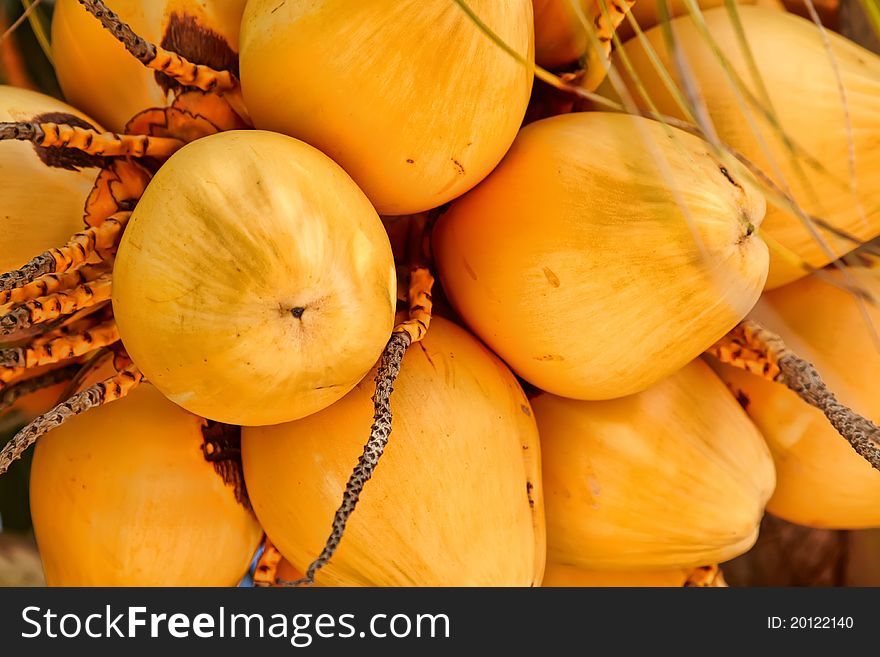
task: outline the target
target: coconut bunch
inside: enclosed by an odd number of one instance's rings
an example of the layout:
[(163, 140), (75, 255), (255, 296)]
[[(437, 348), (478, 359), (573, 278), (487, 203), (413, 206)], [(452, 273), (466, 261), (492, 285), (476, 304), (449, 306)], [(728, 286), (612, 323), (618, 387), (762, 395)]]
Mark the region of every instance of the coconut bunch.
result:
[[(54, 69), (67, 102), (9, 85), (0, 89), (0, 231), (0, 411), (30, 418), (0, 452), (0, 475), (36, 442), (30, 477), (32, 518), (49, 585), (236, 585), (260, 551), (254, 578), (261, 585), (388, 586), (724, 586), (717, 564), (746, 553), (756, 541), (765, 510), (804, 525), (833, 528), (874, 527), (880, 451), (867, 364), (877, 354), (869, 329), (877, 283), (869, 239), (878, 234), (874, 178), (880, 58), (776, 5), (717, 7), (692, 2), (637, 11), (631, 2), (523, 0), (206, 1), (57, 0), (51, 26)], [(547, 105), (533, 89), (535, 77), (565, 101)]]

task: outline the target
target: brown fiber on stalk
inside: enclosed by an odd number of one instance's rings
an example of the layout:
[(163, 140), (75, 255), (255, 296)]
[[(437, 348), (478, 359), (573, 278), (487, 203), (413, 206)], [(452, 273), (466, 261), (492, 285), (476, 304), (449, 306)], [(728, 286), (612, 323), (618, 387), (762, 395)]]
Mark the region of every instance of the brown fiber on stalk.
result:
[(150, 43), (138, 35), (100, 0), (79, 0), (80, 4), (99, 20), (106, 29), (136, 58), (147, 67), (162, 73), (184, 86), (197, 88), (206, 91), (231, 91), (238, 88), (237, 78), (228, 71), (220, 71), (188, 61), (185, 57)]
[(0, 122), (0, 140), (10, 140), (29, 141), (38, 145), (43, 139), (45, 135), (41, 127), (38, 123), (28, 122)]
[(38, 438), (65, 423), (74, 417), (91, 409), (124, 397), (144, 379), (137, 367), (131, 366), (116, 375), (82, 390), (44, 414), (39, 416), (16, 434), (0, 452), (0, 475), (4, 474), (13, 462), (18, 459)]
[(344, 533), (346, 524), (357, 504), (360, 495), (366, 483), (372, 476), (388, 442), (392, 428), (392, 415), (390, 400), (394, 383), (400, 371), (402, 359), (411, 343), (410, 334), (402, 331), (393, 333), (382, 355), (375, 378), (376, 390), (373, 396), (374, 410), (374, 419), (371, 429), (370, 437), (346, 486), (342, 502), (333, 519), (332, 530), (320, 555), (310, 565), (304, 578), (292, 583), (293, 586), (312, 584), (317, 571), (329, 561), (338, 547)]
[[(108, 163), (105, 157), (86, 153), (75, 148), (64, 148), (56, 146), (39, 146), (35, 144), (34, 149), (41, 161), (49, 167), (65, 169), (71, 171), (78, 171), (84, 168), (104, 168)], [(30, 122), (38, 125), (46, 123), (75, 127), (87, 130), (98, 131), (96, 126), (80, 117), (64, 112), (46, 112), (33, 117)]]
[(781, 337), (752, 320), (745, 320), (707, 351), (721, 361), (772, 381), (785, 385), (807, 403), (823, 412), (833, 427), (849, 442), (853, 449), (876, 469), (880, 471), (880, 427), (839, 402), (825, 384), (814, 366), (788, 349)]
[[(172, 11), (160, 44), (162, 48), (180, 55), (191, 61), (200, 62), (216, 70), (231, 71), (234, 75), (238, 75), (238, 55), (230, 46), (227, 40), (219, 33), (201, 24), (196, 17), (186, 14), (181, 15)], [(165, 93), (182, 91), (181, 83), (158, 71), (154, 74), (156, 81)]]
[(247, 509), (252, 509), (248, 497), (243, 473), (241, 455), (241, 427), (227, 424), (206, 419), (202, 431), (203, 440), (202, 449), (205, 460), (212, 463), (215, 471), (223, 480), (224, 484), (233, 488), (236, 501)]

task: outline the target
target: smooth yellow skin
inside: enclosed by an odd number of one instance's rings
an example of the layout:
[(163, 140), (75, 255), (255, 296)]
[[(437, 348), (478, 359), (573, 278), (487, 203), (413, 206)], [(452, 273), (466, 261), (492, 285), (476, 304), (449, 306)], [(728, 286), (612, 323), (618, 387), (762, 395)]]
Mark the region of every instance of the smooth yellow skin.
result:
[(48, 585), (53, 586), (234, 586), (243, 577), (261, 537), (261, 530), (252, 513), (241, 506), (201, 451), (203, 420), (176, 407), (151, 386), (144, 384), (123, 399), (82, 414), (39, 440), (31, 469), (30, 498), (32, 517)]
[[(880, 108), (880, 57), (831, 32), (826, 32), (833, 55), (833, 63), (813, 22), (784, 12), (758, 7), (739, 7), (739, 14), (753, 57), (758, 64), (762, 79), (782, 129), (808, 156), (791, 154), (778, 134), (758, 111), (749, 112), (761, 137), (760, 141), (741, 107), (735, 88), (689, 17), (673, 20), (679, 51), (687, 61), (720, 138), (755, 163), (779, 185), (788, 186), (803, 210), (864, 241), (880, 234), (880, 187), (875, 183), (880, 164), (880, 126), (876, 118)], [(823, 230), (819, 231), (831, 253), (826, 252), (800, 219), (785, 208), (769, 206), (763, 231), (788, 250), (772, 252), (768, 289), (807, 275), (799, 260), (819, 268), (853, 248), (853, 243)], [(751, 92), (761, 99), (727, 12), (723, 7), (704, 12), (709, 30), (732, 66)], [(664, 113), (681, 118), (685, 117), (664, 86), (638, 39), (626, 43), (625, 51), (656, 106)], [(649, 40), (673, 78), (678, 79), (673, 58), (666, 47), (661, 27), (646, 32)], [(846, 97), (855, 153), (855, 192), (850, 186), (850, 167), (846, 112), (842, 102), (834, 66), (838, 69)], [(808, 157), (819, 160), (826, 171), (815, 168)], [(599, 91), (611, 95), (610, 88)]]
[[(773, 454), (778, 475), (777, 488), (767, 507), (772, 513), (792, 522), (820, 528), (855, 529), (880, 526), (880, 474), (861, 458), (833, 428), (821, 412), (809, 406), (785, 387), (727, 366), (717, 365), (718, 372), (747, 401), (747, 411), (765, 437)], [(765, 295), (751, 316), (782, 336), (790, 349), (813, 364), (840, 402), (875, 422), (880, 421), (880, 396), (877, 389), (876, 374), (880, 367), (880, 353), (872, 335), (880, 323), (880, 310), (869, 302), (859, 302), (848, 292), (837, 286), (856, 285), (876, 298), (880, 293), (877, 272), (853, 267), (847, 277), (836, 271), (822, 272), (831, 282), (812, 276)]]
[(652, 570), (670, 568), (688, 568), (728, 560), (748, 550), (754, 544), (765, 505), (774, 488), (775, 477), (770, 453), (762, 438), (728, 390), (705, 363), (697, 359), (677, 373), (639, 395), (605, 402), (583, 402), (544, 394), (532, 400), (542, 444), (549, 561), (589, 569)]
[(282, 558), (278, 565), (276, 576), (278, 580), (292, 582), (302, 579), (304, 575), (293, 567), (286, 559)]
[[(637, 0), (630, 11), (642, 30), (647, 30), (661, 22), (657, 0)], [(785, 10), (784, 6), (780, 0), (736, 0), (736, 5), (755, 5), (781, 11)], [(689, 16), (689, 0), (668, 0), (670, 13), (672, 17)], [(702, 11), (725, 6), (725, 0), (697, 0), (697, 4)], [(622, 39), (626, 39), (632, 36), (635, 32), (630, 28), (628, 20), (624, 22), (619, 30)], [(660, 2), (666, 2), (667, 0), (660, 0)]]
[[(426, 338), (408, 349), (392, 395), (393, 429), (389, 443), (375, 473), (365, 487), (336, 554), (317, 575), (317, 584), (338, 586), (527, 586), (539, 583), (543, 577), (545, 536), (538, 436), (529, 403), (510, 371), (472, 336), (450, 322), (435, 317)], [(330, 408), (299, 421), (273, 427), (243, 429), (242, 448), (246, 483), (259, 520), (275, 545), (297, 570), (304, 573), (323, 546), (349, 476), (361, 453), (372, 421), (373, 372), (350, 393)]]
[(638, 392), (683, 366), (725, 334), (751, 309), (762, 289), (767, 267), (767, 248), (755, 231), (764, 213), (764, 200), (744, 178), (734, 171), (738, 187), (726, 179), (705, 142), (676, 130), (670, 139), (658, 123), (624, 115), (593, 112), (558, 116), (531, 124), (522, 131), (504, 161), (479, 187), (455, 203), (435, 226), (433, 246), (445, 292), (467, 325), (521, 376), (544, 390), (578, 399), (608, 399)]
[[(394, 318), (396, 279), (390, 244), (379, 219), (367, 199), (340, 167), (319, 151), (290, 137), (261, 131), (230, 131), (195, 141), (174, 155), (157, 173), (136, 208), (124, 234), (114, 268), (113, 308), (123, 342), (136, 364), (165, 395), (191, 412), (222, 422), (245, 425), (273, 424), (299, 418), (324, 408), (346, 394), (374, 364), (390, 336)], [(292, 311), (304, 308), (298, 319)]]
[[(57, 0), (52, 20), (52, 43), (57, 77), (67, 99), (99, 119), (109, 129), (120, 132), (134, 115), (146, 109), (167, 106), (171, 100), (156, 81), (154, 73), (138, 61), (75, 0)], [(153, 44), (160, 45), (172, 13), (195, 17), (201, 26), (221, 36), (233, 51), (237, 51), (240, 23), (246, 0), (105, 0), (105, 4), (122, 18), (139, 35)]]
[[(40, 159), (30, 143), (4, 140), (0, 145), (0, 272), (4, 272), (21, 266), (37, 255), (51, 248), (63, 245), (72, 234), (83, 229), (84, 205), (98, 172), (96, 168), (73, 170), (49, 166)], [(31, 121), (37, 116), (48, 113), (69, 113), (98, 127), (96, 122), (72, 107), (51, 97), (30, 90), (0, 85), (0, 121)]]
[(686, 581), (688, 576), (687, 571), (680, 569), (649, 571), (586, 570), (572, 566), (554, 563), (547, 563), (542, 587), (682, 587)]
[[(490, 172), (513, 141), (525, 113), (532, 84), (532, 71), (492, 42), (452, 0), (286, 0), (251, 0), (246, 7), (241, 34), (241, 74), (244, 97), (255, 126), (292, 135), (317, 147), (341, 164), (362, 188), (380, 213), (394, 215), (432, 209), (466, 192)], [(534, 56), (531, 0), (470, 0), (470, 6), (492, 30), (529, 62)]]

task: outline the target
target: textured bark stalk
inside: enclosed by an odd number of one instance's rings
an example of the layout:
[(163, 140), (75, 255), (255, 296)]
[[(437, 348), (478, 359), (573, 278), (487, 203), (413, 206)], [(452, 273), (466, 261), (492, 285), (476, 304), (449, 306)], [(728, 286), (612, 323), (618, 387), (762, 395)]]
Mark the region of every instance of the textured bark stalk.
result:
[(77, 270), (59, 273), (47, 274), (22, 287), (11, 290), (0, 291), (0, 306), (19, 304), (65, 290), (74, 288), (96, 279), (102, 275), (109, 272), (109, 268), (85, 266)]
[(45, 135), (37, 123), (25, 122), (0, 122), (0, 140), (9, 140), (28, 141), (38, 145)]
[(369, 439), (347, 483), (342, 502), (333, 519), (331, 532), (321, 553), (310, 565), (303, 579), (290, 583), (294, 586), (313, 584), (316, 572), (327, 563), (333, 555), (341, 542), (347, 522), (354, 510), (365, 485), (373, 475), (390, 437), (392, 426), (392, 413), (390, 403), (394, 383), (399, 373), (403, 357), (411, 342), (410, 334), (404, 332), (394, 332), (391, 337), (382, 355), (375, 379), (376, 389), (372, 398), (374, 406), (374, 417)]
[(193, 63), (178, 54), (157, 47), (156, 57), (147, 64), (148, 67), (170, 77), (183, 86), (194, 88), (207, 92), (227, 93), (239, 91), (239, 83), (236, 77), (229, 71), (219, 71), (206, 66)]
[(119, 333), (114, 320), (111, 319), (81, 332), (66, 335), (59, 333), (56, 338), (54, 331), (52, 339), (46, 340), (37, 339), (25, 346), (0, 349), (0, 367), (15, 368), (29, 368), (53, 364), (67, 359), (79, 357), (99, 348), (110, 346), (119, 340)]
[(388, 442), (392, 428), (392, 415), (390, 399), (405, 353), (412, 344), (423, 339), (429, 328), (433, 309), (432, 296), (434, 278), (427, 266), (415, 265), (410, 268), (407, 298), (408, 306), (408, 319), (395, 327), (391, 337), (384, 350), (374, 379), (376, 387), (372, 400), (374, 405), (374, 418), (369, 439), (347, 484), (342, 503), (336, 512), (332, 525), (332, 531), (320, 556), (311, 563), (303, 579), (286, 584), (294, 586), (312, 584), (317, 571), (329, 561), (341, 541), (347, 521), (355, 509), (360, 495), (366, 483), (372, 476)]
[(96, 253), (105, 260), (114, 254), (125, 227), (131, 215), (129, 211), (115, 213), (96, 226), (88, 228), (72, 236), (64, 247), (52, 249), (48, 252), (55, 262), (53, 272), (61, 273), (82, 266)]
[(826, 385), (813, 365), (795, 354), (787, 347), (781, 337), (752, 320), (745, 320), (706, 352), (724, 362), (766, 379), (786, 386), (808, 404), (822, 411), (833, 427), (849, 442), (853, 449), (876, 469), (880, 471), (880, 427), (839, 402)]
[(182, 85), (206, 91), (227, 92), (237, 90), (239, 86), (237, 78), (230, 71), (218, 71), (209, 67), (191, 62), (178, 54), (168, 51), (149, 42), (138, 35), (100, 0), (78, 0), (93, 16), (99, 19), (103, 26), (136, 58), (147, 67), (166, 75)]
[(152, 157), (162, 159), (167, 158), (183, 146), (183, 142), (177, 139), (144, 135), (126, 135), (109, 132), (101, 132), (79, 126), (61, 124), (50, 122), (41, 123), (33, 122), (1, 122), (0, 127), (0, 140), (12, 140), (27, 141), (43, 148), (62, 148), (75, 149), (91, 155), (106, 157)]
[(0, 335), (9, 335), (27, 329), (34, 325), (48, 322), (84, 309), (93, 307), (110, 299), (112, 282), (110, 274), (106, 273), (92, 281), (85, 282), (77, 287), (37, 298), (26, 302), (0, 317)]
[(37, 391), (70, 381), (75, 377), (81, 368), (80, 364), (74, 364), (49, 371), (47, 373), (11, 384), (0, 392), (0, 413), (4, 412), (14, 405), (21, 398)]
[(205, 420), (201, 431), (203, 438), (202, 450), (205, 460), (213, 465), (215, 471), (222, 479), (225, 485), (232, 488), (236, 501), (246, 509), (251, 510), (251, 506), (246, 487), (243, 470), (241, 452), (241, 430), (239, 426), (226, 424), (210, 420)]
[[(113, 319), (112, 308), (109, 303), (97, 309), (89, 309), (73, 315), (49, 326), (45, 331), (34, 337), (30, 343), (32, 347), (49, 343), (57, 339), (84, 334), (104, 325), (109, 321)], [(118, 367), (116, 371), (121, 371), (122, 367)]]
[(18, 432), (0, 452), (0, 475), (4, 474), (15, 460), (19, 459), (26, 450), (40, 437), (80, 414), (97, 407), (124, 397), (143, 380), (143, 375), (133, 366), (132, 366), (112, 377), (86, 388), (37, 418)]
[(50, 252), (45, 252), (35, 257), (21, 268), (0, 274), (0, 291), (12, 290), (26, 285), (32, 282), (41, 276), (55, 272), (56, 261)]
[(54, 248), (38, 256), (21, 268), (0, 275), (0, 292), (14, 290), (25, 286), (48, 274), (65, 272), (82, 267), (95, 252), (105, 259), (113, 255), (131, 212), (123, 211), (112, 215), (96, 226), (84, 230), (72, 236), (66, 245), (60, 248)]

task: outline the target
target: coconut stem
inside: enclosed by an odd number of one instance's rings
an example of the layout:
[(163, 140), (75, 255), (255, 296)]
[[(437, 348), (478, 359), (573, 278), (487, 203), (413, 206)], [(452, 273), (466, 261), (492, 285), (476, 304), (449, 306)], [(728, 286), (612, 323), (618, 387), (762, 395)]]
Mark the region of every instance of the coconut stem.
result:
[(26, 329), (32, 326), (31, 318), (27, 308), (23, 307), (19, 307), (0, 317), (0, 335), (9, 335)]
[(374, 379), (376, 387), (372, 400), (374, 405), (374, 417), (370, 437), (346, 486), (342, 503), (335, 514), (330, 535), (321, 554), (310, 565), (304, 578), (290, 584), (294, 586), (313, 583), (316, 572), (329, 561), (341, 541), (347, 521), (353, 512), (365, 484), (372, 476), (388, 442), (392, 429), (392, 415), (390, 399), (406, 350), (414, 343), (423, 339), (429, 328), (433, 310), (432, 292), (434, 279), (428, 267), (422, 264), (413, 264), (410, 268), (407, 295), (408, 319), (396, 326), (384, 350)]
[(0, 413), (4, 412), (24, 396), (49, 387), (72, 380), (82, 367), (78, 363), (52, 370), (46, 373), (8, 386), (0, 395)]
[(51, 249), (36, 257), (21, 268), (0, 275), (0, 292), (20, 288), (47, 274), (62, 273), (84, 266), (96, 252), (101, 258), (106, 259), (113, 254), (131, 213), (130, 211), (120, 211), (108, 217), (97, 226), (90, 227), (73, 235), (63, 247)]
[(128, 51), (144, 65), (169, 77), (184, 86), (196, 88), (208, 92), (240, 92), (237, 78), (229, 71), (219, 71), (207, 66), (194, 63), (178, 54), (152, 44), (139, 36), (100, 0), (78, 0), (82, 5), (101, 22), (104, 27), (119, 41), (125, 46)]
[(77, 125), (70, 125), (51, 122), (0, 122), (0, 140), (11, 140), (26, 141), (42, 148), (55, 148), (74, 149), (90, 155), (106, 157), (114, 156), (167, 158), (183, 146), (183, 142), (179, 139), (146, 135), (133, 135), (102, 132)]
[(75, 394), (46, 413), (39, 416), (15, 435), (0, 452), (0, 475), (4, 474), (15, 460), (19, 459), (26, 450), (40, 437), (80, 414), (92, 409), (119, 399), (125, 396), (143, 380), (143, 374), (132, 365), (114, 376), (93, 385)]
[(31, 299), (24, 302), (5, 315), (0, 316), (0, 335), (9, 335), (30, 328), (34, 325), (46, 323), (105, 302), (110, 299), (112, 286), (111, 277), (108, 272), (94, 279), (68, 289)]
[(67, 334), (65, 332), (51, 333), (51, 339), (41, 337), (24, 346), (0, 349), (0, 367), (15, 368), (27, 368), (44, 365), (50, 365), (71, 358), (81, 357), (96, 349), (112, 345), (120, 340), (118, 330), (114, 320), (110, 319), (80, 332)]
[(399, 373), (404, 355), (412, 341), (408, 332), (394, 332), (389, 340), (382, 355), (375, 377), (376, 390), (372, 398), (374, 406), (374, 418), (369, 439), (347, 483), (342, 502), (334, 516), (331, 532), (320, 555), (310, 564), (303, 579), (292, 582), (293, 586), (312, 584), (317, 571), (329, 561), (338, 547), (343, 536), (346, 524), (357, 504), (360, 495), (366, 483), (372, 476), (388, 442), (392, 428), (392, 415), (390, 400), (394, 383)]
[(44, 139), (44, 133), (39, 124), (28, 122), (0, 122), (0, 140), (9, 140), (28, 141), (38, 145)]
[(225, 485), (232, 488), (237, 502), (247, 510), (252, 508), (249, 499), (244, 478), (241, 456), (241, 430), (239, 426), (226, 424), (206, 419), (201, 430), (203, 438), (202, 450), (205, 460), (213, 465), (215, 471), (222, 479)]
[(126, 49), (131, 54), (142, 63), (148, 65), (156, 56), (156, 46), (139, 36), (111, 10), (106, 6), (103, 0), (79, 0), (80, 4), (90, 13), (101, 22), (105, 29), (109, 31)]
[(50, 252), (45, 252), (34, 258), (22, 267), (12, 271), (0, 274), (0, 291), (12, 290), (23, 286), (33, 281), (41, 276), (55, 271), (56, 261)]
[(58, 274), (48, 274), (22, 287), (11, 290), (0, 291), (0, 306), (21, 304), (54, 293), (80, 286), (108, 272), (110, 268), (94, 266), (87, 266)]
[(807, 403), (823, 412), (833, 427), (849, 442), (853, 449), (876, 469), (880, 471), (880, 427), (839, 402), (823, 381), (813, 365), (795, 354), (787, 347), (781, 337), (752, 320), (745, 320), (707, 351), (721, 361), (772, 381), (785, 385)]

